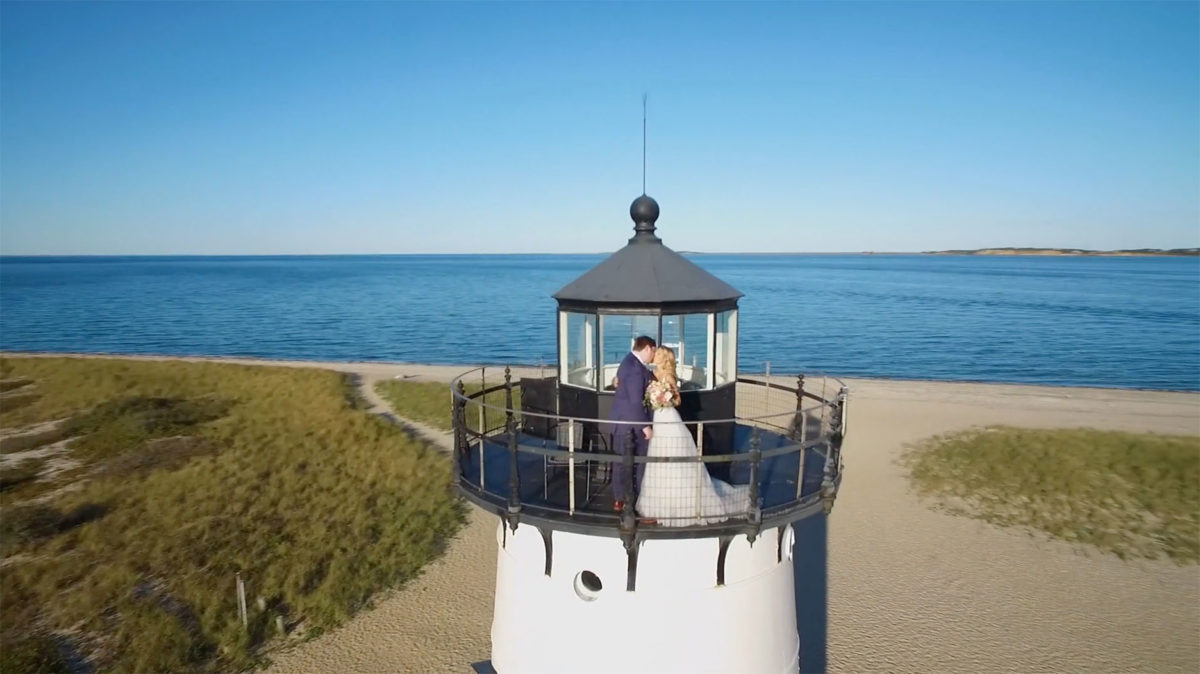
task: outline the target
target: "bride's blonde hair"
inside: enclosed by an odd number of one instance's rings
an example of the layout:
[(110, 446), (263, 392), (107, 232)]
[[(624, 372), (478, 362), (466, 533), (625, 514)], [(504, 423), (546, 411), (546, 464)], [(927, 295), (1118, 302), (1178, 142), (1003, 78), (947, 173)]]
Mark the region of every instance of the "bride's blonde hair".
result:
[(672, 349), (665, 347), (658, 347), (654, 353), (653, 362), (655, 366), (656, 378), (660, 381), (669, 383), (676, 392), (678, 398), (678, 384), (676, 370), (676, 359)]

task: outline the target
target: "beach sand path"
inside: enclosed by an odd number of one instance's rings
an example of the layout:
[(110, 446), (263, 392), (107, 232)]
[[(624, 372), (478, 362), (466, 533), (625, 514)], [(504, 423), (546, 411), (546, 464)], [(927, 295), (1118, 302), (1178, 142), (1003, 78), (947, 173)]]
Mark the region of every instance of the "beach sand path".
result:
[[(827, 527), (825, 634), (804, 634), (806, 649), (825, 647), (830, 672), (1200, 672), (1200, 567), (1163, 561), (1124, 560), (1095, 550), (938, 511), (912, 494), (899, 459), (909, 444), (937, 434), (988, 424), (1036, 427), (1074, 427), (1200, 435), (1200, 394), (1190, 393), (911, 381), (849, 380), (851, 399), (843, 485)], [(498, 519), (472, 508), (468, 521), (441, 556), (414, 581), (381, 597), (376, 606), (317, 639), (273, 655), (272, 672), (468, 672), (470, 663), (488, 659)], [(391, 412), (372, 390), (378, 380), (394, 377), (447, 382), (467, 367), (369, 363), (261, 362), (257, 364), (326, 368), (355, 374), (375, 412)], [(409, 423), (434, 441), (447, 446), (448, 434)]]

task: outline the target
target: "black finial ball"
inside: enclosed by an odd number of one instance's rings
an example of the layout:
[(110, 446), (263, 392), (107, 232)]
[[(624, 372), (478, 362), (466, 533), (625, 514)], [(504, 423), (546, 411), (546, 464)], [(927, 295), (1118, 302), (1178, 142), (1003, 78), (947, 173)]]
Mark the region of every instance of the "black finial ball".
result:
[(660, 212), (659, 206), (655, 200), (644, 194), (634, 200), (630, 207), (630, 214), (635, 224), (647, 223), (652, 225), (658, 219)]

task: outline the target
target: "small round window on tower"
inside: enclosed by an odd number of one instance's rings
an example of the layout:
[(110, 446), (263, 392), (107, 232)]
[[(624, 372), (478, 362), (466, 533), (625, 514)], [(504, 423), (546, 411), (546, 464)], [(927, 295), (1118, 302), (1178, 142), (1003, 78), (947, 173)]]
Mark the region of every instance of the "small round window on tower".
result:
[(575, 576), (574, 587), (577, 595), (582, 599), (586, 601), (592, 601), (596, 599), (603, 587), (601, 580), (596, 574), (588, 570), (584, 570)]
[(781, 544), (782, 558), (789, 561), (793, 560), (795, 540), (795, 532), (793, 526), (787, 526), (783, 534), (783, 538)]

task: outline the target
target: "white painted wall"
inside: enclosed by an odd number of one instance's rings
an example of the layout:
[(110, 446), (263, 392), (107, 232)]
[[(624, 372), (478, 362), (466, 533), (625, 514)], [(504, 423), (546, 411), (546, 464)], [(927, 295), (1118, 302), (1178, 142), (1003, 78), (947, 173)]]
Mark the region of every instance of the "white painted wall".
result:
[[(777, 561), (777, 529), (765, 530), (752, 547), (744, 536), (737, 537), (727, 551), (725, 585), (716, 586), (718, 539), (646, 540), (639, 552), (636, 591), (626, 592), (626, 553), (619, 539), (554, 531), (551, 575), (545, 575), (545, 546), (539, 530), (526, 524), (505, 533), (503, 523), (498, 530), (497, 588), (492, 634), (492, 663), (499, 674), (525, 674), (570, 672), (608, 674), (688, 672), (785, 674), (798, 671), (798, 640), (795, 615), (790, 528), (785, 529), (784, 559)], [(578, 575), (586, 569), (598, 575), (604, 587), (593, 595), (576, 589)]]

